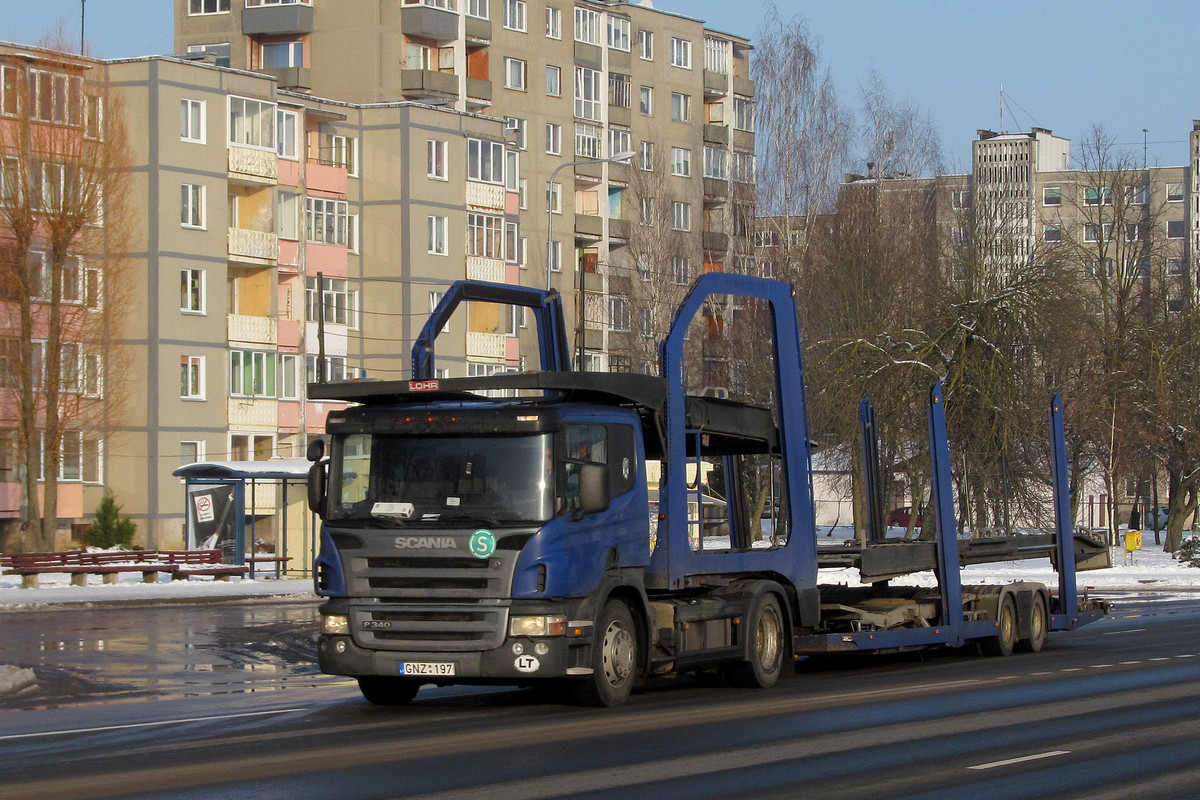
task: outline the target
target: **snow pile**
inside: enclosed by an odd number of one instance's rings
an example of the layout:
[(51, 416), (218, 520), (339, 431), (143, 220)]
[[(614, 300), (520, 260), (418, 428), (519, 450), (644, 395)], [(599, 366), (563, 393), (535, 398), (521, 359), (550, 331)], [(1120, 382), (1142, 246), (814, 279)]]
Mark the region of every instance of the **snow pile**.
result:
[(37, 683), (36, 675), (32, 669), (25, 669), (11, 665), (0, 665), (0, 697), (22, 694), (36, 689)]
[(0, 611), (59, 604), (98, 603), (136, 601), (215, 600), (244, 597), (299, 596), (314, 597), (312, 579), (238, 579), (219, 581), (195, 577), (190, 580), (161, 580), (155, 583), (143, 583), (140, 573), (122, 573), (117, 584), (102, 584), (98, 576), (92, 576), (88, 586), (71, 586), (69, 574), (41, 574), (38, 589), (22, 589), (20, 576), (0, 574)]

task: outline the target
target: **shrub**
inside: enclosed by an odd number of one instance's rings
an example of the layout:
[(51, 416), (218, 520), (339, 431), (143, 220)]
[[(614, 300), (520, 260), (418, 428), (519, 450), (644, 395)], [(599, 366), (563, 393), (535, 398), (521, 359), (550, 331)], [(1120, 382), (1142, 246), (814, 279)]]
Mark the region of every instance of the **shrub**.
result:
[(1178, 559), (1180, 562), (1192, 567), (1200, 567), (1200, 537), (1195, 536), (1191, 536), (1183, 540), (1183, 541), (1178, 551), (1174, 552), (1174, 558)]
[(85, 538), (85, 545), (106, 549), (120, 546), (128, 549), (132, 544), (132, 539), (136, 530), (136, 525), (128, 516), (122, 517), (120, 513), (120, 506), (116, 504), (112, 492), (107, 492), (95, 512), (94, 521)]

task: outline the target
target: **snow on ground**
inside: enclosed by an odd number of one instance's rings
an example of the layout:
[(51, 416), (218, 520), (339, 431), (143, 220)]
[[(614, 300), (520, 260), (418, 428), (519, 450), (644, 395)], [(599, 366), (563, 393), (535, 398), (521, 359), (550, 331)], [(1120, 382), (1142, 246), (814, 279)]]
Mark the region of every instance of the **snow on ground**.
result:
[(65, 604), (86, 604), (135, 601), (142, 602), (203, 601), (247, 597), (284, 596), (314, 596), (312, 579), (233, 579), (221, 581), (197, 577), (191, 579), (163, 580), (152, 584), (142, 583), (140, 573), (121, 574), (117, 584), (103, 584), (99, 575), (89, 576), (88, 586), (71, 586), (69, 574), (44, 574), (39, 577), (39, 589), (23, 589), (20, 576), (0, 575), (0, 612)]

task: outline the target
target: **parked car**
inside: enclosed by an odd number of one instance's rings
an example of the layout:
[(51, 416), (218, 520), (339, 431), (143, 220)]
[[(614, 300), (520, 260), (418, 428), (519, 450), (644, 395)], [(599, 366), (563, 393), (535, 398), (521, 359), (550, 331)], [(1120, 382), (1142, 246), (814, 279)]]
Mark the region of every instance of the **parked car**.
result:
[[(904, 507), (894, 508), (889, 512), (887, 520), (887, 527), (898, 527), (907, 528), (913, 515), (913, 507)], [(921, 508), (917, 508), (914, 528), (923, 528), (923, 512)]]
[(1159, 507), (1155, 509), (1150, 509), (1145, 512), (1143, 516), (1143, 522), (1145, 529), (1154, 530), (1154, 529), (1163, 530), (1167, 527), (1167, 522), (1170, 510), (1166, 507)]

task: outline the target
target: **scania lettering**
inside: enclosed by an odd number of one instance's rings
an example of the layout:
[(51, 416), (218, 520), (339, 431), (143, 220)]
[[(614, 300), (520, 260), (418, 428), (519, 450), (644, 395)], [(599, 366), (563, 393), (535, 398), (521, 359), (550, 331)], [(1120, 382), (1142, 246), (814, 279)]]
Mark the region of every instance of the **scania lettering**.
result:
[[(1106, 613), (1103, 602), (1076, 596), (1077, 555), (1090, 567), (1106, 549), (1075, 534), (1069, 515), (1061, 400), (1052, 401), (1051, 424), (1055, 531), (1014, 543), (959, 544), (941, 390), (934, 386), (927, 415), (933, 496), (923, 518), (937, 520), (935, 541), (885, 542), (880, 502), (868, 502), (868, 538), (855, 547), (817, 547), (810, 444), (795, 303), (791, 286), (777, 281), (710, 272), (693, 284), (660, 348), (659, 376), (571, 371), (558, 293), (479, 282), (457, 282), (431, 314), (413, 350), (412, 380), (312, 384), (307, 397), (350, 404), (327, 417), (327, 436), (310, 446), (309, 504), (322, 517), (315, 583), (323, 602), (317, 655), (324, 672), (354, 677), (372, 703), (407, 704), (422, 685), (567, 683), (584, 703), (613, 706), (626, 701), (634, 684), (648, 677), (711, 669), (735, 686), (771, 687), (796, 656), (980, 645), (983, 651), (1004, 656), (1016, 648), (1039, 651), (1051, 630), (1071, 630)], [(762, 394), (788, 400), (771, 409), (718, 397), (688, 395), (684, 338), (714, 295), (726, 306), (754, 303), (770, 316), (762, 335), (771, 347), (773, 382)], [(434, 380), (434, 340), (460, 301), (522, 305), (534, 311), (542, 370), (526, 373)], [(974, 561), (999, 560), (1049, 555), (1058, 569), (1058, 587), (1031, 582), (964, 587), (959, 567)], [(872, 412), (866, 405), (860, 419), (868, 497), (880, 497)], [(820, 585), (819, 567), (857, 567), (863, 587)], [(932, 570), (939, 581), (933, 589), (892, 586), (891, 577)]]

